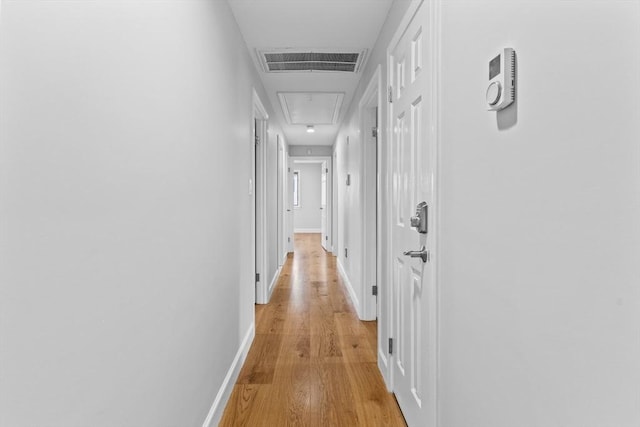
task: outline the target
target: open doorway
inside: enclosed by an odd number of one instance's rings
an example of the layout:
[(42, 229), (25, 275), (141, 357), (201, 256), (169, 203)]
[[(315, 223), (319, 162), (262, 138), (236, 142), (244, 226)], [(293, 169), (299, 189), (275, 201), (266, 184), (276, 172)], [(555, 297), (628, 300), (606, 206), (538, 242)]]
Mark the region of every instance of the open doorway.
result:
[(379, 314), (378, 301), (380, 268), (381, 260), (380, 256), (379, 239), (381, 233), (380, 196), (380, 160), (378, 155), (380, 142), (380, 132), (379, 132), (381, 93), (381, 80), (380, 67), (374, 74), (363, 95), (359, 104), (361, 123), (362, 146), (363, 198), (363, 220), (362, 247), (364, 252), (362, 259), (363, 283), (363, 297), (362, 316), (363, 320), (376, 320)]
[(265, 277), (267, 244), (266, 233), (266, 172), (266, 145), (268, 133), (268, 121), (269, 117), (263, 104), (254, 90), (253, 97), (253, 128), (251, 145), (252, 175), (250, 186), (252, 197), (252, 219), (251, 223), (252, 233), (252, 252), (254, 260), (255, 284), (255, 303), (264, 304), (268, 302), (267, 278)]
[(325, 251), (330, 252), (332, 247), (331, 218), (332, 171), (331, 164), (331, 157), (317, 156), (319, 157), (304, 157), (292, 159), (292, 184), (293, 230), (295, 234), (317, 234), (321, 244)]

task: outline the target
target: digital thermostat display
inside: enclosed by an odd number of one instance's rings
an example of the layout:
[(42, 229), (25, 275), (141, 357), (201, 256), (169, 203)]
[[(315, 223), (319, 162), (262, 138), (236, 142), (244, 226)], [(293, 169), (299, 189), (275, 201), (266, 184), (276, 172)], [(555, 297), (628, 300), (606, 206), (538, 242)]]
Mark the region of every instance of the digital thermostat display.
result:
[(500, 59), (501, 59), (500, 55), (497, 56), (491, 60), (489, 66), (489, 79), (493, 79), (495, 77), (499, 74), (500, 74), (500, 63), (501, 63)]

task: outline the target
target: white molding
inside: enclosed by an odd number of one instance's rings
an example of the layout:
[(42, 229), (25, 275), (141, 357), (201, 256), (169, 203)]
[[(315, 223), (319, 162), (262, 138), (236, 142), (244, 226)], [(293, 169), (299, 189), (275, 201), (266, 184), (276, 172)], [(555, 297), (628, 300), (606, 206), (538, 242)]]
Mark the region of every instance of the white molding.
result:
[(272, 294), (279, 277), (280, 274), (282, 270), (282, 266), (279, 266), (276, 271), (268, 287), (267, 294), (268, 292), (267, 299), (270, 300)]
[(430, 316), (433, 337), (431, 342), (427, 344), (436, 347), (433, 355), (432, 376), (434, 382), (429, 391), (433, 394), (432, 408), (434, 413), (432, 420), (434, 427), (441, 426), (441, 415), (440, 371), (441, 361), (441, 306), (440, 302), (441, 294), (440, 287), (441, 265), (440, 248), (441, 250), (440, 238), (442, 229), (441, 222), (441, 191), (442, 185), (441, 180), (442, 128), (441, 118), (442, 106), (441, 98), (442, 94), (442, 0), (432, 0), (430, 13), (431, 49), (432, 54), (431, 69), (432, 76), (431, 83), (432, 120), (431, 137), (434, 141), (435, 153), (433, 172), (434, 178), (433, 196), (435, 219), (435, 231), (434, 242), (435, 258), (433, 280), (434, 280), (433, 311)]
[(389, 392), (392, 392), (391, 384), (385, 377), (385, 373), (388, 373), (390, 369), (389, 360), (387, 356), (379, 344), (377, 353), (378, 355), (378, 367), (383, 375), (384, 382), (386, 387)]
[(344, 267), (341, 262), (339, 257), (336, 258), (337, 262), (338, 270), (341, 276), (346, 287), (359, 319), (362, 319), (361, 312), (361, 308), (360, 303), (356, 295), (353, 287)]
[(254, 87), (253, 91), (253, 95), (252, 98), (254, 107), (256, 107), (256, 108), (262, 117), (260, 118), (264, 120), (269, 120), (269, 116), (266, 109), (257, 92)]
[(321, 233), (321, 229), (319, 228), (295, 228), (294, 231), (294, 233)]
[(213, 427), (218, 425), (222, 417), (223, 413), (241, 369), (246, 359), (250, 347), (255, 336), (255, 323), (252, 323), (243, 340), (217, 394), (202, 427)]

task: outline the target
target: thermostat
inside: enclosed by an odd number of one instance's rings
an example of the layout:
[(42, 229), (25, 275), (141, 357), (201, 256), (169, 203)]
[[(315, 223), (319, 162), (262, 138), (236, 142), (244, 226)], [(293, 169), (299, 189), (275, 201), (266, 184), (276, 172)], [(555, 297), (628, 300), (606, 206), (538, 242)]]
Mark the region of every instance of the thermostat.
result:
[(512, 103), (515, 99), (515, 51), (511, 48), (504, 48), (503, 51), (489, 62), (489, 82), (486, 94), (486, 99), (488, 106), (488, 110), (499, 110), (503, 109)]

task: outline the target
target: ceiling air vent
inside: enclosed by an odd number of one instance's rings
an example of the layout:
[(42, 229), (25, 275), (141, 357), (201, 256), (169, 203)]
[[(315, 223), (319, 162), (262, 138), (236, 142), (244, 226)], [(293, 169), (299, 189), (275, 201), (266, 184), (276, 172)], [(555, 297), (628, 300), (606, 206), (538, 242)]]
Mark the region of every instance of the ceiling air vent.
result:
[(311, 72), (315, 71), (326, 72), (349, 72), (354, 73), (359, 71), (362, 65), (366, 51), (348, 52), (350, 51), (339, 52), (319, 51), (315, 50), (303, 51), (292, 50), (276, 51), (258, 51), (258, 55), (265, 72)]

